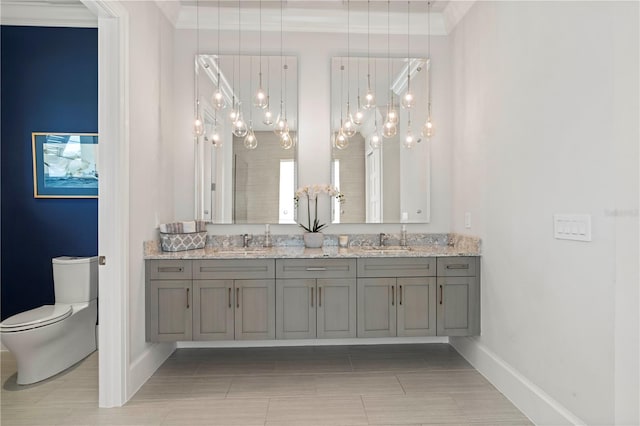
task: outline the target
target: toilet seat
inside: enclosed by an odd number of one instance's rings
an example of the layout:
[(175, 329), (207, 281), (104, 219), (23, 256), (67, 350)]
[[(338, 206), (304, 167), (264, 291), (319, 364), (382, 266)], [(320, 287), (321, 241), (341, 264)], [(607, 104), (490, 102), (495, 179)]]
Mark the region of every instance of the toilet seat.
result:
[(0, 325), (0, 332), (15, 332), (33, 329), (50, 325), (63, 320), (71, 315), (73, 311), (72, 305), (68, 304), (56, 304), (54, 305), (44, 305), (34, 309), (14, 315), (4, 320)]

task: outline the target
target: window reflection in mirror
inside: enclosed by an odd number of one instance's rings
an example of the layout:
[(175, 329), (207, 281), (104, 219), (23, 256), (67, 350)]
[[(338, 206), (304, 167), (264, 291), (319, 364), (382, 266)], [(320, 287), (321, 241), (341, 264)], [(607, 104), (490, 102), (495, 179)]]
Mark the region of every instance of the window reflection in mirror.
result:
[[(295, 223), (293, 198), (297, 179), (297, 165), (298, 113), (297, 109), (298, 77), (297, 61), (296, 57), (233, 55), (198, 55), (195, 62), (195, 70), (200, 92), (199, 102), (205, 125), (205, 135), (200, 138), (196, 146), (195, 172), (196, 184), (196, 214), (198, 218), (216, 223), (244, 223), (249, 224), (272, 223)], [(268, 97), (268, 106), (262, 109), (254, 97), (260, 86)], [(278, 118), (286, 118), (286, 131), (276, 132)], [(222, 102), (213, 95), (220, 90)], [(225, 108), (216, 108), (224, 102)], [(271, 113), (271, 119), (267, 119), (267, 112)]]
[[(429, 141), (420, 134), (427, 115), (427, 86), (428, 60), (423, 58), (399, 58), (333, 57), (331, 65), (331, 107), (332, 153), (331, 170), (332, 182), (346, 196), (344, 204), (334, 203), (332, 207), (332, 223), (429, 223), (430, 199), (430, 170)], [(383, 132), (390, 109), (395, 109), (398, 115), (395, 131)], [(375, 107), (365, 108), (365, 95), (369, 88), (375, 93)], [(409, 90), (415, 101), (410, 108), (402, 108), (402, 100)], [(349, 137), (347, 121), (355, 121), (355, 133)], [(360, 119), (355, 115), (359, 112), (363, 113)]]

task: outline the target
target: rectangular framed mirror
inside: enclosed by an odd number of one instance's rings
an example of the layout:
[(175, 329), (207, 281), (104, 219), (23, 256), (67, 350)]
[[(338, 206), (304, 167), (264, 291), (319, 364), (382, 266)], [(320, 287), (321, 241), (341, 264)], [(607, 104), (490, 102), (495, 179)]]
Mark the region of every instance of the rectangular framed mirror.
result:
[[(345, 196), (345, 203), (334, 203), (332, 207), (332, 223), (428, 223), (430, 219), (430, 168), (429, 141), (420, 135), (427, 116), (429, 60), (424, 58), (334, 57), (331, 64), (331, 109), (332, 149), (331, 170), (332, 182)], [(384, 129), (390, 110), (396, 111), (396, 123)], [(408, 92), (414, 99), (407, 103), (409, 108), (402, 107), (403, 99)], [(374, 95), (373, 103), (366, 98), (369, 92)]]
[[(197, 219), (223, 224), (295, 223), (294, 194), (297, 182), (298, 96), (298, 73), (297, 58), (292, 56), (224, 55), (197, 55), (195, 63), (195, 77), (198, 81), (200, 95), (199, 105), (203, 120), (205, 133), (196, 143), (195, 168), (195, 205)], [(255, 98), (260, 87), (266, 99), (262, 101)], [(237, 117), (230, 116), (233, 111)]]

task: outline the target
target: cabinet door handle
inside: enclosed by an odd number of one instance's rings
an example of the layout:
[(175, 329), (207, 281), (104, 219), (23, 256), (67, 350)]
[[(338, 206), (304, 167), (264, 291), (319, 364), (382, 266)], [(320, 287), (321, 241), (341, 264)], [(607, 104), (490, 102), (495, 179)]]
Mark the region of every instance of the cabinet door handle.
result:
[(307, 266), (306, 271), (326, 271), (326, 267), (308, 267)]
[(182, 267), (158, 267), (158, 272), (183, 272), (184, 268)]
[(446, 269), (469, 269), (469, 264), (451, 264), (446, 266)]
[(393, 307), (395, 304), (395, 286), (391, 286), (391, 291), (392, 301), (391, 303)]
[(189, 309), (190, 307), (189, 299), (189, 295), (190, 289), (188, 288), (186, 288), (186, 308)]
[(441, 285), (439, 286), (440, 290), (440, 297), (439, 304), (442, 305), (443, 303), (443, 286)]
[(311, 298), (311, 307), (315, 306), (314, 305), (314, 289), (312, 288), (310, 288)]
[(322, 287), (318, 287), (318, 306), (321, 307), (322, 305)]
[(230, 286), (228, 289), (228, 307), (231, 308), (232, 308), (231, 294), (232, 290)]
[(402, 285), (400, 285), (399, 288), (399, 305), (402, 305), (403, 301), (402, 303)]
[(236, 288), (236, 307), (239, 308), (240, 308), (240, 298), (239, 294), (240, 290), (239, 288)]

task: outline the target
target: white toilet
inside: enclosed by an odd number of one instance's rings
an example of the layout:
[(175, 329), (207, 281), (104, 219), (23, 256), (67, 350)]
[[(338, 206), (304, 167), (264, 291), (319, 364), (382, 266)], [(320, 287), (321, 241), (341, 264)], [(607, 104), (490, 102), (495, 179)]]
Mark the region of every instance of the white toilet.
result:
[(52, 259), (55, 297), (55, 304), (43, 306), (11, 316), (0, 323), (0, 336), (5, 347), (15, 356), (17, 364), (17, 383), (22, 385), (34, 383), (48, 378), (70, 367), (96, 350), (97, 297), (98, 293), (98, 268), (97, 257), (84, 258), (76, 257), (60, 257)]

